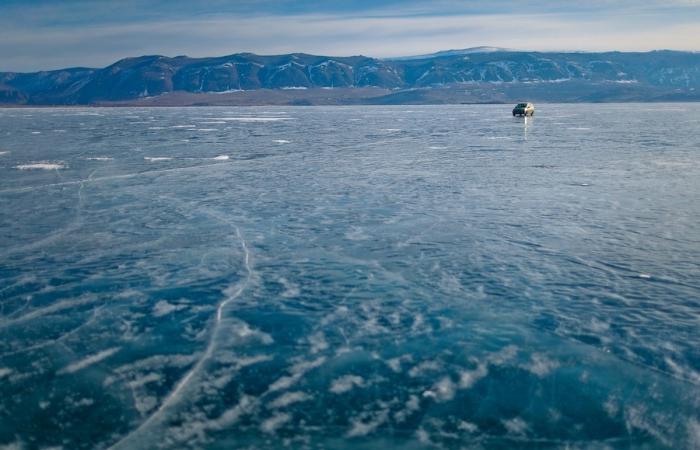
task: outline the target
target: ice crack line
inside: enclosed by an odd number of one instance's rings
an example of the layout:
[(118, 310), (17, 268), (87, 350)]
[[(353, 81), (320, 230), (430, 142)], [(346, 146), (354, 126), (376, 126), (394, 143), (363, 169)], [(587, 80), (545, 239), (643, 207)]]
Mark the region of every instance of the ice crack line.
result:
[(79, 228), (82, 222), (82, 211), (84, 203), (84, 196), (83, 191), (86, 183), (93, 181), (93, 176), (98, 169), (94, 169), (89, 175), (87, 179), (77, 181), (79, 184), (77, 195), (78, 197), (75, 209), (75, 217), (71, 222), (61, 229), (56, 232), (36, 241), (25, 245), (10, 249), (5, 253), (5, 257), (13, 255), (17, 253), (30, 251), (59, 240), (68, 235)]
[(235, 230), (241, 247), (244, 252), (244, 263), (246, 271), (246, 278), (231, 292), (232, 286), (224, 291), (226, 297), (218, 304), (211, 336), (204, 352), (201, 357), (196, 363), (180, 380), (175, 387), (163, 401), (156, 411), (152, 414), (134, 430), (110, 447), (109, 450), (126, 449), (135, 447), (128, 443), (159, 420), (166, 411), (179, 400), (183, 391), (197, 374), (201, 371), (205, 364), (213, 355), (216, 345), (217, 338), (223, 318), (223, 312), (227, 305), (238, 298), (250, 284), (253, 276), (250, 250), (238, 226), (231, 224)]
[[(41, 185), (10, 188), (0, 190), (0, 194), (9, 193), (29, 192), (41, 189), (82, 184), (86, 182), (97, 182), (115, 180), (128, 179), (158, 174), (184, 172), (192, 170), (221, 166), (229, 166), (233, 164), (232, 162), (221, 162), (223, 163), (202, 164), (193, 166), (179, 167), (166, 169), (146, 170), (140, 172), (105, 176), (101, 177), (66, 181)], [(239, 163), (242, 161), (235, 161)]]

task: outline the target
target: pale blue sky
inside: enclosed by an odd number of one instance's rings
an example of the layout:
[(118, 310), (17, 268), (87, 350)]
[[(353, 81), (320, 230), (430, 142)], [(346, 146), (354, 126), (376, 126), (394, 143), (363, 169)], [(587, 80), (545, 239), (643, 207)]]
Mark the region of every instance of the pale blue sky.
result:
[(604, 0), (570, 1), (565, 0), (475, 1), (436, 0), (432, 1), (361, 0), (357, 1), (284, 0), (280, 1), (252, 0), (198, 2), (179, 0), (128, 0), (116, 1), (94, 0), (0, 0), (0, 71), (24, 71), (76, 66), (102, 67), (121, 58), (146, 54), (214, 56), (246, 51), (264, 54), (295, 52), (335, 55), (401, 56), (485, 45), (528, 50), (627, 50), (642, 51), (656, 49), (700, 50), (700, 0)]

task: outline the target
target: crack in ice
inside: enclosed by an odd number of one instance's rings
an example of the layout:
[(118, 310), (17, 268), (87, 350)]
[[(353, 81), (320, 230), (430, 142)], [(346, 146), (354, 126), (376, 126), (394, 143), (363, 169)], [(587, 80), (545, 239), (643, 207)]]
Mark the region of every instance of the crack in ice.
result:
[(174, 173), (211, 167), (232, 165), (232, 162), (223, 162), (219, 163), (205, 164), (200, 165), (156, 170), (148, 170), (139, 172), (105, 176), (101, 177), (75, 180), (40, 185), (11, 188), (0, 190), (0, 194), (9, 193), (29, 192), (45, 188), (66, 186), (73, 185), (79, 185), (88, 182), (95, 182), (115, 180), (135, 178), (142, 176), (155, 175), (165, 173)]
[[(231, 224), (235, 231), (241, 247), (244, 252), (244, 263), (247, 274), (243, 282), (239, 283), (234, 292), (227, 296), (218, 304), (215, 317), (215, 320), (209, 341), (205, 350), (201, 357), (179, 382), (163, 401), (156, 411), (152, 414), (134, 430), (113, 445), (108, 450), (124, 448), (133, 448), (127, 444), (135, 437), (161, 418), (162, 414), (169, 408), (177, 402), (185, 388), (189, 385), (191, 380), (201, 371), (205, 364), (213, 355), (216, 345), (217, 338), (223, 318), (223, 312), (227, 305), (239, 297), (245, 290), (251, 282), (253, 273), (251, 262), (251, 254), (247, 244), (240, 231), (238, 226)], [(230, 287), (223, 292), (229, 293)]]

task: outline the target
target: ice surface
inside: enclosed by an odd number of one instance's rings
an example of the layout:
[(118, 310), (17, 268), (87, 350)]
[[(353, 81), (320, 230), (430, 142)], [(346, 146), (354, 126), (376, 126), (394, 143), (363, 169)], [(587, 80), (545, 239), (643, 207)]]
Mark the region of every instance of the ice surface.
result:
[[(222, 448), (697, 448), (700, 443), (700, 228), (699, 109), (676, 104), (645, 110), (635, 105), (541, 105), (533, 120), (512, 119), (509, 105), (411, 107), (224, 108), (6, 109), (0, 124), (0, 221), (0, 447), (85, 449)], [(188, 124), (217, 123), (217, 132), (204, 132)]]

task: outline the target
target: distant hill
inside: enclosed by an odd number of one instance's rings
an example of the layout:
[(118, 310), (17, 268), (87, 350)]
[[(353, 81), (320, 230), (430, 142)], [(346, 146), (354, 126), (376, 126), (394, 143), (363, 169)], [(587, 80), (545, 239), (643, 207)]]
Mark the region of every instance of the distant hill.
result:
[(476, 53), (489, 53), (494, 52), (513, 51), (507, 49), (496, 47), (481, 46), (464, 49), (457, 49), (441, 51), (429, 54), (389, 58), (384, 59), (398, 61), (406, 60), (427, 59), (439, 57), (464, 55)]
[(580, 52), (534, 52), (478, 47), (406, 58), (380, 59), (361, 56), (347, 57), (318, 56), (299, 53), (273, 56), (263, 56), (247, 53), (208, 58), (145, 56), (124, 59), (102, 69), (77, 68), (31, 73), (0, 72), (0, 105), (233, 104), (459, 103), (464, 102), (509, 102), (524, 99), (536, 101), (700, 101), (700, 53), (671, 51), (586, 53)]

